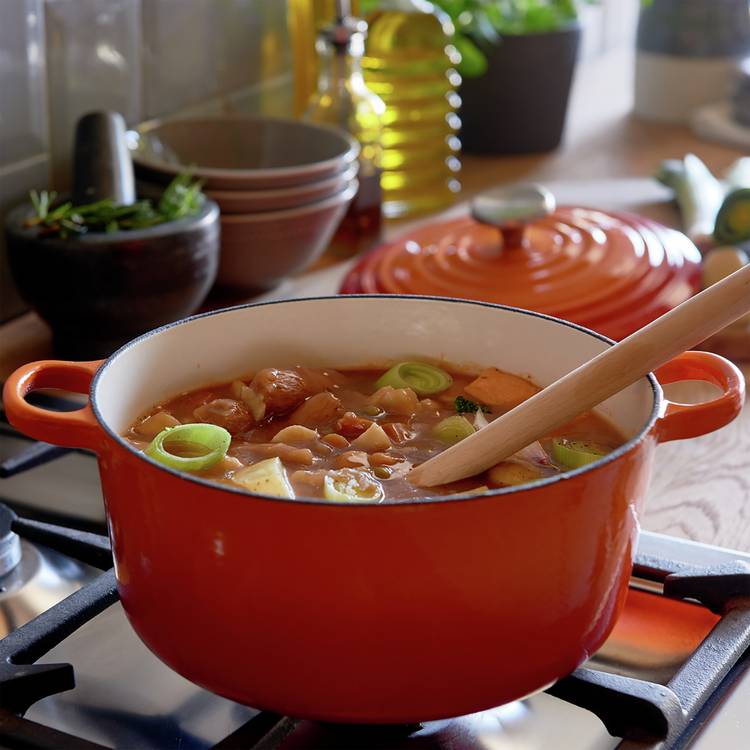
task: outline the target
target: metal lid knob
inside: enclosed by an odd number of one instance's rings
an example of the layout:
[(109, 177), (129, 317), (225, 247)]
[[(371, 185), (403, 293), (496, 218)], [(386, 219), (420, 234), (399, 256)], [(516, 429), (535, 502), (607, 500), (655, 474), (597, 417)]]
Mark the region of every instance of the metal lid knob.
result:
[(525, 246), (525, 226), (529, 221), (547, 216), (555, 210), (556, 202), (553, 194), (541, 185), (529, 183), (496, 188), (479, 194), (471, 202), (471, 217), (481, 223), (496, 227), (501, 232), (504, 249), (521, 248)]

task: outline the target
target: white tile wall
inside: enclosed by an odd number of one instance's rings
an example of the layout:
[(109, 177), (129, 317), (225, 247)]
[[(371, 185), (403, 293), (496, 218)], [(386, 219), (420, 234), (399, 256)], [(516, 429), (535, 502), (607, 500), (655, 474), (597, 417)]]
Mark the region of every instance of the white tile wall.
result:
[(141, 79), (140, 70), (141, 48), (141, 0), (46, 0), (46, 21), (47, 67), (53, 184), (63, 186), (69, 184), (70, 153), (75, 125), (81, 114), (94, 109), (112, 109), (120, 112), (130, 122), (141, 120)]
[[(42, 0), (0, 0), (0, 112), (0, 225), (7, 210), (23, 200), (29, 189), (46, 184), (48, 167), (47, 162), (48, 141), (45, 92), (45, 68), (44, 21)], [(5, 258), (3, 236), (0, 232), (0, 320), (6, 319), (22, 309), (22, 304), (14, 290)]]
[[(120, 111), (130, 124), (155, 116), (234, 110), (282, 115), (292, 113), (290, 46), (286, 30), (286, 0), (0, 0), (0, 224), (3, 211), (25, 199), (30, 188), (53, 187), (64, 190), (70, 183), (70, 154), (76, 120), (87, 111), (106, 108)], [(13, 291), (0, 235), (0, 322), (20, 310), (20, 303)]]
[(142, 0), (144, 56), (143, 60), (144, 116), (153, 117), (180, 110), (203, 111), (207, 108), (231, 108), (232, 98), (258, 88), (259, 83), (264, 82), (272, 88), (277, 79), (287, 77), (291, 67), (290, 52), (286, 28), (286, 2), (279, 0)]
[(0, 10), (0, 167), (45, 152), (47, 147), (47, 124), (45, 106), (44, 30), (43, 25), (42, 0), (13, 0), (5, 3)]

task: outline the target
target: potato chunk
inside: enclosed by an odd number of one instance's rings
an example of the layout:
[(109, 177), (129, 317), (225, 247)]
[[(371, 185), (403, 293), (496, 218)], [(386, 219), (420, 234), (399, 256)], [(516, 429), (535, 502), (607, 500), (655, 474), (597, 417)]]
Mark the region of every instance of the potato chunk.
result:
[(391, 442), (385, 431), (377, 424), (373, 423), (367, 430), (354, 440), (352, 442), (350, 447), (354, 450), (359, 450), (367, 452), (380, 452), (388, 450), (391, 446)]
[(487, 474), (490, 485), (496, 487), (520, 485), (536, 481), (542, 477), (542, 473), (530, 465), (524, 462), (508, 461), (504, 461), (489, 469)]
[(236, 472), (232, 477), (231, 480), (249, 492), (284, 498), (294, 499), (295, 495), (282, 462), (276, 457), (264, 460), (258, 463)]
[(252, 426), (253, 419), (245, 404), (237, 400), (223, 398), (210, 401), (194, 409), (193, 416), (200, 422), (210, 423), (224, 428), (233, 435), (246, 430)]
[(169, 427), (174, 427), (180, 424), (179, 420), (167, 412), (161, 411), (146, 418), (134, 429), (137, 433), (151, 439), (155, 438), (160, 432)]

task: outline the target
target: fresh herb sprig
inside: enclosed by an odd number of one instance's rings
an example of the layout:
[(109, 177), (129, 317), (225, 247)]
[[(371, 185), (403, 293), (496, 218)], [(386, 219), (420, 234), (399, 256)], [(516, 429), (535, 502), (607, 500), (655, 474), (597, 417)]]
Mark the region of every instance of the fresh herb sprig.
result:
[(469, 413), (475, 413), (480, 410), (484, 413), (491, 413), (491, 411), (488, 407), (479, 404), (460, 395), (455, 398), (454, 402), (455, 408), (458, 414)]
[(129, 205), (118, 205), (111, 199), (105, 199), (90, 204), (75, 206), (70, 200), (55, 207), (57, 193), (53, 191), (30, 191), (30, 199), (36, 214), (25, 222), (27, 227), (37, 226), (41, 236), (54, 236), (64, 238), (94, 232), (108, 233), (125, 230), (142, 229), (195, 214), (199, 211), (205, 199), (201, 189), (201, 182), (192, 180), (189, 174), (183, 173), (174, 178), (155, 205), (148, 198)]

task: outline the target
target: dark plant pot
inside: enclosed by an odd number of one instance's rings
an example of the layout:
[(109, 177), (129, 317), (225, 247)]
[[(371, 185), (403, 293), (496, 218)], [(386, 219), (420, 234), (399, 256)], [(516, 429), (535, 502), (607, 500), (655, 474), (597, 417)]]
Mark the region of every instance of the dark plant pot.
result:
[(10, 269), (21, 296), (52, 328), (56, 356), (71, 359), (93, 359), (107, 356), (124, 343), (146, 331), (194, 313), (204, 300), (217, 274), (219, 255), (219, 209), (213, 201), (207, 201), (199, 214), (146, 229), (111, 233), (93, 233), (69, 239), (39, 237), (36, 229), (24, 227), (24, 221), (34, 214), (29, 203), (17, 207), (6, 218), (6, 237)]
[(488, 53), (488, 70), (482, 77), (464, 79), (460, 90), (462, 101), (461, 115), (462, 123), (461, 140), (464, 151), (474, 153), (516, 154), (550, 151), (558, 146), (562, 138), (569, 96), (581, 34), (579, 25), (573, 25), (560, 31), (536, 34), (504, 36)]

